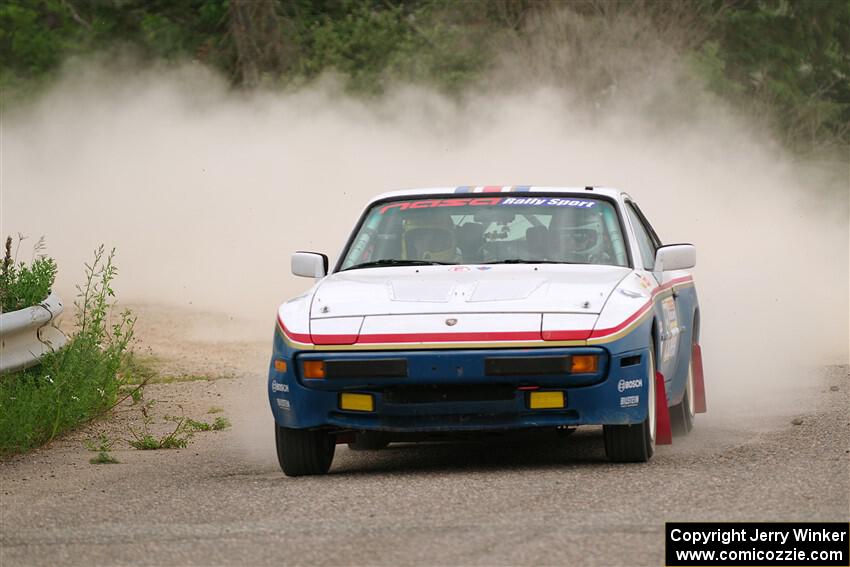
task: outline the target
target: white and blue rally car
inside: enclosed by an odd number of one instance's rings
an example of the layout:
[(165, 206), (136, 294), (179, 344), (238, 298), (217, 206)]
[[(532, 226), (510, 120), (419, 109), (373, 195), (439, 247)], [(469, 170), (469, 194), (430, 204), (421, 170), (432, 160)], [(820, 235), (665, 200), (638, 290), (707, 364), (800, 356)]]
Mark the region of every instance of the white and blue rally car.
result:
[(379, 195), (368, 204), (332, 271), (324, 254), (297, 251), (292, 258), (293, 274), (317, 279), (311, 290), (280, 305), (268, 383), (280, 467), (289, 476), (327, 473), (338, 442), (355, 448), (381, 448), (395, 440), (426, 439), (438, 433), (550, 428), (571, 429), (580, 425), (602, 425), (606, 454), (612, 461), (647, 461), (657, 445), (671, 442), (672, 431), (689, 432), (696, 412), (706, 411), (699, 338), (700, 310), (690, 269), (695, 266), (695, 248), (689, 244), (663, 244), (637, 205), (627, 194), (614, 189), (486, 186), (408, 190)]

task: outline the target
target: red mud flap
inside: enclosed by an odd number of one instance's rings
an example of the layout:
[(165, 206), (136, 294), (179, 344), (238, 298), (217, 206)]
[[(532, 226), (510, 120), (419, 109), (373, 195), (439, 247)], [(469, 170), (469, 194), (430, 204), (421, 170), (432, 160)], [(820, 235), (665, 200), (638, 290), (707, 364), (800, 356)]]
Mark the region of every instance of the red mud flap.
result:
[(656, 372), (655, 381), (656, 379), (656, 426), (655, 439), (656, 445), (667, 445), (672, 444), (672, 430), (667, 402), (666, 390), (662, 373)]
[(692, 353), (693, 368), (694, 390), (694, 409), (695, 413), (706, 413), (706, 400), (703, 367), (700, 344), (694, 343)]

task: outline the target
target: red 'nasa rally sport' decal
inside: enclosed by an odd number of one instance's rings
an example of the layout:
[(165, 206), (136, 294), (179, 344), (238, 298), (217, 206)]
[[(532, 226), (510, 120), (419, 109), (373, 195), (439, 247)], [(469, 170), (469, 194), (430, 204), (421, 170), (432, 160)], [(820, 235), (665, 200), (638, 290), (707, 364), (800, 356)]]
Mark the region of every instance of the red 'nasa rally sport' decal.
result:
[(556, 197), (482, 197), (478, 198), (456, 198), (393, 202), (385, 205), (379, 210), (380, 215), (392, 210), (421, 209), (447, 207), (476, 206), (542, 206), (586, 208), (592, 208), (597, 203), (593, 200)]

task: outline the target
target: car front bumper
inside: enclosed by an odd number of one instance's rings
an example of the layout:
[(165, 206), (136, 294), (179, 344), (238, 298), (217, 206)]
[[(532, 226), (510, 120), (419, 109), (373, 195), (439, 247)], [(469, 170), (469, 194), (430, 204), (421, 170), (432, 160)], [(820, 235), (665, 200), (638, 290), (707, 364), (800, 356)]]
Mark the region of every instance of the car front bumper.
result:
[[(647, 413), (646, 348), (613, 354), (603, 347), (572, 347), (558, 348), (331, 352), (290, 350), (277, 338), (269, 373), (268, 390), (272, 411), (278, 425), (293, 428), (327, 427), (346, 430), (384, 431), (397, 433), (496, 430), (600, 424), (633, 424), (643, 422)], [(600, 356), (599, 369), (594, 373), (553, 375), (549, 374), (487, 375), (485, 360), (497, 357), (521, 357), (526, 358), (567, 356), (593, 354)], [(406, 375), (397, 377), (374, 377), (370, 376), (309, 379), (304, 377), (303, 363), (310, 360), (367, 362), (388, 359), (406, 361)], [(564, 407), (532, 410), (530, 399), (534, 392), (563, 392)], [(342, 393), (368, 394), (373, 400), (372, 412), (341, 409)], [(284, 360), (286, 371), (276, 370), (275, 360)]]

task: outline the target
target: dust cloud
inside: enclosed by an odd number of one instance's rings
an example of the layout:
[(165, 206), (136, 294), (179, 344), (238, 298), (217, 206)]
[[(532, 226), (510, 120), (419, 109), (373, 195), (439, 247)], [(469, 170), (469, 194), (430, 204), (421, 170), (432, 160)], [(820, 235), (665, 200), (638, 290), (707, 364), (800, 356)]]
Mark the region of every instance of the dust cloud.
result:
[[(209, 340), (269, 341), (276, 305), (312, 284), (289, 274), (289, 255), (296, 250), (322, 250), (334, 259), (367, 199), (377, 193), (407, 187), (525, 184), (563, 186), (603, 185), (622, 188), (636, 198), (666, 243), (693, 242), (699, 251), (696, 277), (702, 309), (702, 333), (711, 413), (775, 412), (780, 397), (790, 409), (801, 387), (814, 387), (814, 369), (848, 360), (848, 181), (845, 170), (834, 174), (821, 164), (798, 164), (742, 117), (708, 97), (695, 97), (654, 76), (672, 104), (632, 104), (624, 92), (599, 112), (573, 100), (566, 86), (542, 82), (502, 89), (484, 88), (457, 101), (423, 88), (399, 85), (378, 100), (364, 101), (346, 96), (331, 77), (290, 93), (233, 93), (217, 75), (196, 66), (118, 70), (100, 65), (71, 64), (54, 87), (30, 104), (4, 112), (2, 138), (2, 233), (47, 237), (48, 251), (60, 263), (59, 291), (69, 300), (97, 243), (117, 247), (120, 274), (116, 284), (121, 302), (168, 304), (184, 309), (224, 313), (248, 323), (206, 330)], [(268, 362), (256, 362), (259, 377)]]

